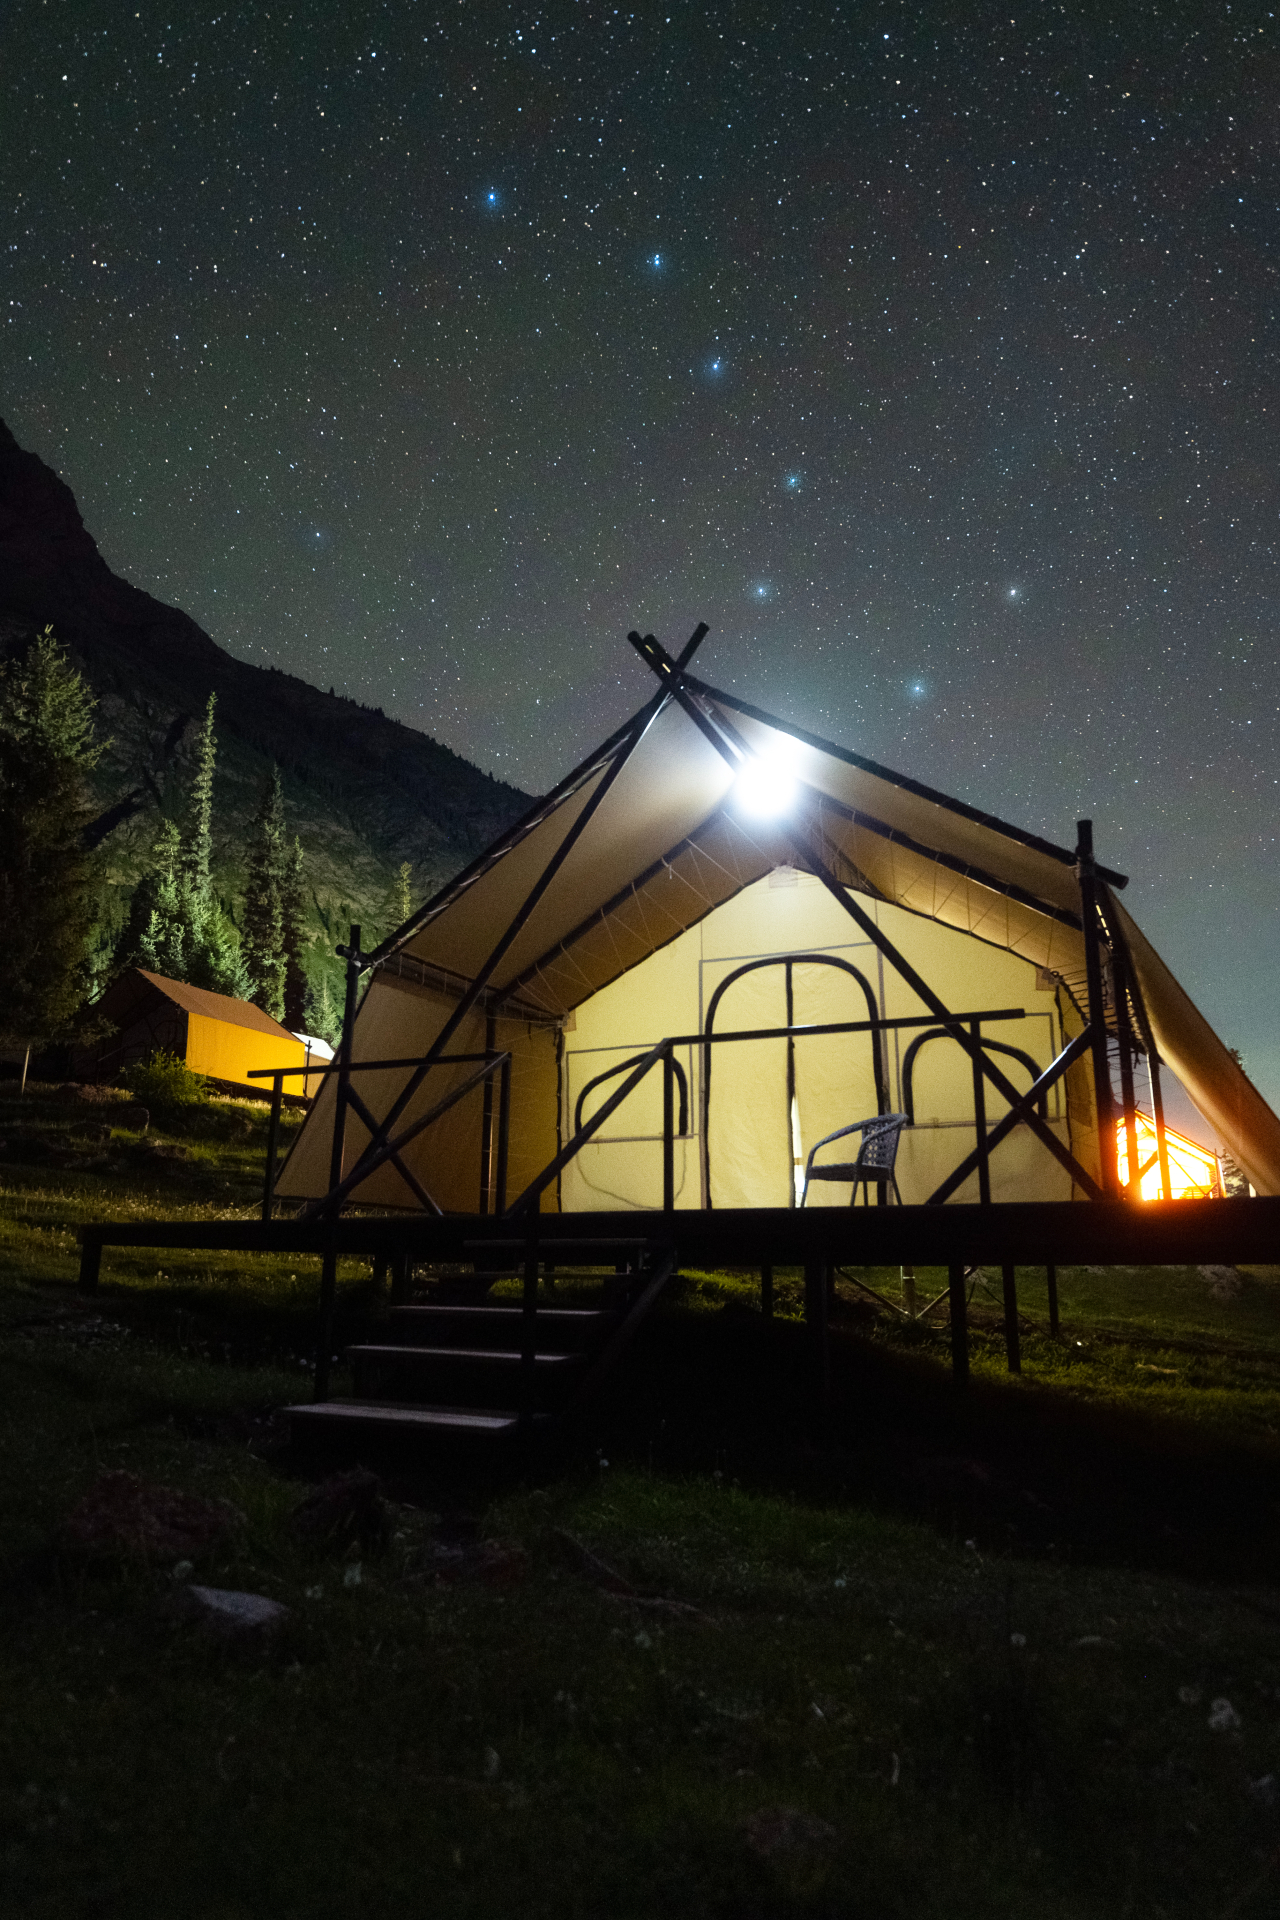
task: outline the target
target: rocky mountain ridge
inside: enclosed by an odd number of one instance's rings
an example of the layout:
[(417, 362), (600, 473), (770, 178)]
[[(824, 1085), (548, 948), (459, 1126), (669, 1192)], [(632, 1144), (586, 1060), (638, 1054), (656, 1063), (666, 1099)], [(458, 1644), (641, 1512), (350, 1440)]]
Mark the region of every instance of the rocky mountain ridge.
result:
[(529, 796), (490, 777), (423, 733), (276, 669), (258, 667), (230, 656), (182, 610), (167, 606), (112, 572), (87, 530), (70, 487), (0, 422), (0, 657), (13, 653), (49, 624), (99, 699), (99, 733), (112, 739), (94, 780), (99, 812), (90, 836), (100, 849), (105, 918), (117, 922), (150, 852), (163, 813), (181, 820), (190, 780), (194, 739), (210, 692), (217, 694), (218, 769), (215, 792), (215, 883), (232, 908), (242, 880), (242, 853), (264, 775), (274, 761), (281, 769), (289, 826), (304, 846), (316, 963), (325, 964), (352, 918), (380, 936), (394, 924), (394, 875), (409, 861), (415, 905), (469, 861), (530, 804)]

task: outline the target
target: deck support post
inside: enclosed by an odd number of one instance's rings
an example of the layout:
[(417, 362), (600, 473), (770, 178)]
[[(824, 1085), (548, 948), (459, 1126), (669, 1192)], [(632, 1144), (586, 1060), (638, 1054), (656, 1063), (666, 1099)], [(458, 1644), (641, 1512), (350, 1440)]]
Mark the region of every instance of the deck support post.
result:
[(277, 1162), (280, 1118), (282, 1105), (284, 1073), (276, 1072), (272, 1077), (272, 1091), (265, 1165), (262, 1210), (262, 1220), (267, 1223), (272, 1218)]
[(964, 1262), (954, 1262), (948, 1266), (948, 1282), (953, 1380), (956, 1387), (961, 1388), (967, 1386), (969, 1375), (969, 1362), (966, 1285), (966, 1267)]
[(1012, 1374), (1021, 1374), (1020, 1341), (1017, 1312), (1016, 1269), (1012, 1264), (1005, 1264), (1001, 1267), (1003, 1296), (1004, 1323), (1008, 1371)]
[(1050, 1334), (1056, 1340), (1060, 1334), (1059, 1304), (1057, 1282), (1057, 1266), (1051, 1263), (1046, 1268), (1046, 1279), (1048, 1299)]
[(819, 1407), (825, 1411), (830, 1397), (830, 1367), (828, 1314), (829, 1264), (824, 1258), (809, 1258), (804, 1269), (806, 1325), (809, 1337), (812, 1387)]
[(97, 1238), (86, 1235), (82, 1240), (81, 1249), (78, 1288), (80, 1292), (88, 1294), (94, 1293), (98, 1290), (102, 1250), (102, 1242)]
[(916, 1318), (917, 1305), (916, 1300), (915, 1271), (914, 1265), (902, 1265), (900, 1271), (903, 1300), (903, 1310), (906, 1317), (912, 1320)]
[(530, 1233), (525, 1252), (523, 1278), (520, 1386), (518, 1411), (521, 1423), (526, 1427), (531, 1424), (535, 1409), (536, 1327), (538, 1268), (538, 1253), (535, 1227)]
[(322, 1259), (313, 1400), (318, 1404), (328, 1398), (335, 1314), (337, 1250), (333, 1219), (328, 1224), (327, 1237)]
[(409, 1298), (412, 1262), (408, 1252), (396, 1252), (390, 1259), (391, 1277), (390, 1299), (393, 1305), (406, 1304)]

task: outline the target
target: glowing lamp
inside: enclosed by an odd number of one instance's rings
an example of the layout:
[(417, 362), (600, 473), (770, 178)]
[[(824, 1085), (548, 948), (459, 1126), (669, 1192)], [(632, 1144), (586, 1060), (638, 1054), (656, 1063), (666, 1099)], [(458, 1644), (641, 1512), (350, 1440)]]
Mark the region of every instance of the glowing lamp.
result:
[(733, 795), (736, 805), (745, 813), (756, 818), (772, 818), (786, 812), (796, 800), (796, 782), (782, 766), (751, 757), (743, 762), (735, 777)]
[[(1167, 1126), (1165, 1134), (1172, 1198), (1220, 1197), (1223, 1191), (1217, 1155)], [(1155, 1125), (1145, 1114), (1138, 1113), (1135, 1118), (1139, 1189), (1141, 1200), (1155, 1200), (1161, 1197), (1161, 1174)], [(1127, 1188), (1130, 1178), (1126, 1131), (1121, 1120), (1117, 1125), (1117, 1158), (1120, 1183)]]

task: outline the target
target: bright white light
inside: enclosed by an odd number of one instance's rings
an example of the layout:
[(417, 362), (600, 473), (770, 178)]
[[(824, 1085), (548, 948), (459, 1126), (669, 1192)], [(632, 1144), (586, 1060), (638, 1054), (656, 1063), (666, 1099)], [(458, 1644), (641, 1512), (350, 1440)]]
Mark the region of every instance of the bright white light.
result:
[(784, 767), (753, 758), (746, 761), (736, 775), (733, 790), (735, 802), (742, 811), (756, 818), (774, 817), (788, 810), (794, 803), (796, 796), (796, 782)]

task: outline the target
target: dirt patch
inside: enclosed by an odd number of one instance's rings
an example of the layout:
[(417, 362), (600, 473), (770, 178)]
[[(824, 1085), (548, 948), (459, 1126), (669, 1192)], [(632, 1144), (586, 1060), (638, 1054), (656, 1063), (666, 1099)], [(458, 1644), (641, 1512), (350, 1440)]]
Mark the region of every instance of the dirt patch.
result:
[(245, 1518), (230, 1502), (205, 1498), (149, 1482), (124, 1471), (110, 1471), (102, 1475), (63, 1523), (57, 1542), (64, 1550), (92, 1557), (132, 1556), (153, 1560), (190, 1557), (206, 1552), (226, 1539)]

